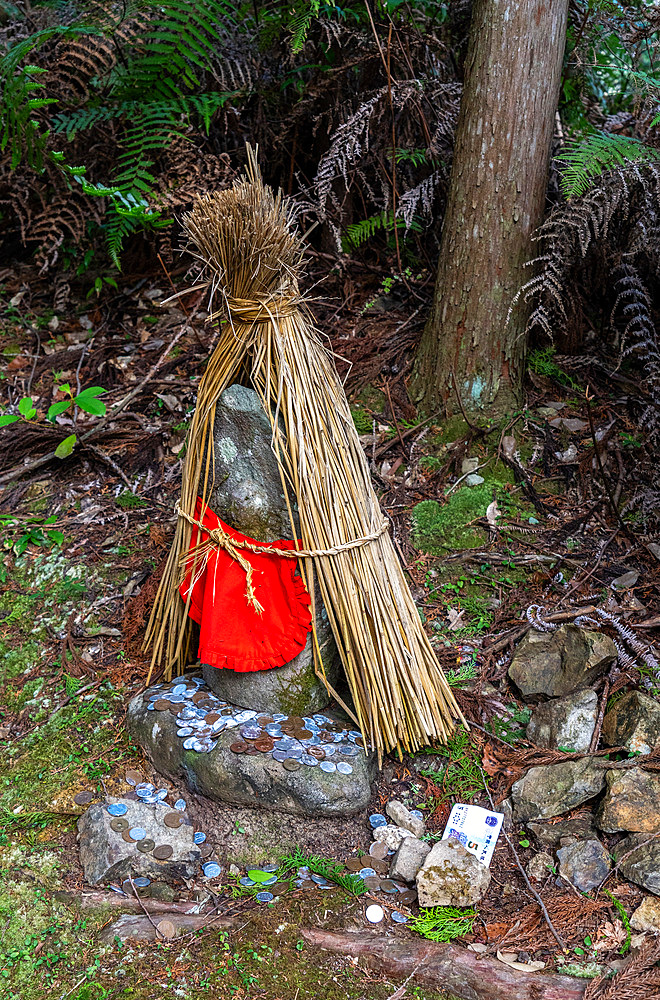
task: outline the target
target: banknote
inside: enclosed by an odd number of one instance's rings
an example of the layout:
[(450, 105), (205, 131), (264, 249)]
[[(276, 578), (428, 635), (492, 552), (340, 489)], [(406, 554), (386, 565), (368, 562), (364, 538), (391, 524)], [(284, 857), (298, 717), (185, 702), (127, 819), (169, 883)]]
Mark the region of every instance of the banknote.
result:
[(485, 866), (489, 866), (502, 825), (503, 815), (478, 806), (457, 803), (453, 807), (444, 831), (442, 839), (454, 838), (460, 842), (467, 850), (476, 855)]

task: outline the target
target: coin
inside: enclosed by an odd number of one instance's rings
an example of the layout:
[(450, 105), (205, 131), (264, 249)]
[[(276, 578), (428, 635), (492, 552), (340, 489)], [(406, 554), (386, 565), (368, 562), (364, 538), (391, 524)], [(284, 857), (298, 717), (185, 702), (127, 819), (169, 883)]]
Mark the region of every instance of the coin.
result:
[(244, 742), (236, 742), (230, 745), (230, 749), (233, 753), (240, 754), (245, 753), (248, 749), (248, 745)]
[(169, 700), (159, 699), (154, 702), (154, 708), (159, 711), (169, 710), (170, 706)]
[(369, 866), (365, 866), (358, 870), (358, 875), (363, 879), (370, 876), (375, 876), (376, 874), (375, 870)]
[(155, 842), (149, 838), (145, 838), (137, 843), (137, 850), (143, 853), (149, 853), (153, 850), (155, 846)]
[(151, 884), (151, 880), (146, 877), (139, 877), (132, 880), (134, 885), (139, 888), (145, 888)]
[(92, 792), (88, 791), (80, 791), (74, 798), (74, 803), (81, 805), (85, 805), (89, 803), (93, 800), (94, 796)]
[(380, 890), (388, 894), (392, 894), (398, 892), (396, 884), (390, 879), (385, 879), (380, 882)]
[(254, 745), (248, 745), (246, 752), (246, 756), (260, 756), (259, 752)]
[(198, 831), (194, 833), (194, 843), (198, 845), (204, 843), (206, 839), (206, 835), (203, 831)]
[(184, 821), (183, 815), (179, 811), (167, 813), (164, 817), (163, 821), (167, 827), (175, 829), (182, 825)]
[(369, 821), (372, 829), (378, 829), (379, 827), (387, 825), (387, 819), (383, 814), (375, 813), (369, 816)]
[(130, 785), (134, 786), (142, 781), (142, 776), (140, 772), (136, 770), (132, 769), (126, 772), (125, 777), (125, 781)]
[(384, 916), (384, 910), (379, 904), (373, 904), (368, 906), (365, 912), (365, 915), (368, 921), (372, 923), (378, 923), (382, 921)]
[(110, 828), (115, 832), (122, 832), (129, 828), (129, 822), (125, 818), (121, 817), (115, 817), (110, 823)]
[(353, 768), (347, 762), (341, 761), (336, 764), (337, 771), (343, 774), (347, 775), (353, 773)]
[(264, 753), (268, 753), (272, 751), (274, 746), (274, 741), (270, 738), (262, 738), (255, 741), (254, 746), (259, 752)]
[(325, 752), (319, 747), (315, 746), (311, 746), (308, 750), (309, 754), (317, 759), (321, 761), (325, 759)]
[(309, 767), (318, 766), (318, 760), (314, 757), (307, 753), (303, 753), (300, 759), (302, 763)]
[(164, 939), (169, 939), (174, 937), (176, 933), (176, 929), (174, 923), (168, 919), (162, 919), (156, 926), (157, 934)]
[(372, 858), (378, 860), (383, 860), (386, 856), (388, 852), (387, 846), (381, 842), (373, 842), (369, 849), (369, 853)]
[(301, 729), (296, 732), (297, 738), (304, 740), (312, 737), (313, 733), (307, 729)]
[(209, 712), (205, 717), (205, 722), (210, 725), (218, 721), (221, 717), (220, 713), (216, 712)]
[(294, 759), (288, 758), (283, 762), (283, 766), (286, 770), (291, 771), (295, 771), (299, 769), (301, 765), (299, 761)]
[(369, 876), (364, 879), (364, 884), (370, 889), (376, 890), (380, 888), (380, 878), (376, 875), (372, 875), (374, 876)]
[(334, 762), (326, 760), (322, 760), (319, 766), (324, 772), (331, 773), (336, 771), (336, 766)]
[(204, 875), (208, 878), (215, 878), (221, 874), (221, 867), (215, 862), (207, 862), (203, 867), (203, 871)]
[(153, 848), (153, 856), (158, 860), (165, 860), (170, 857), (173, 853), (173, 847), (169, 844), (163, 844)]
[(146, 830), (140, 827), (135, 826), (131, 828), (128, 832), (132, 840), (136, 842), (142, 840), (146, 838)]
[(377, 873), (387, 876), (389, 872), (390, 866), (389, 861), (372, 858), (372, 866)]
[(125, 815), (127, 811), (127, 806), (123, 803), (112, 803), (106, 807), (109, 814), (113, 816), (119, 817)]
[(395, 922), (404, 924), (408, 922), (408, 917), (399, 911), (393, 911), (391, 914), (391, 919)]
[(415, 902), (417, 898), (417, 892), (414, 890), (407, 890), (400, 894), (400, 902), (409, 905)]
[(122, 833), (122, 839), (128, 843), (132, 843), (133, 845), (136, 841), (131, 837), (129, 830), (124, 830)]
[(363, 868), (363, 863), (361, 858), (349, 858), (345, 863), (346, 868), (351, 872), (357, 873), (359, 871)]
[(274, 896), (272, 892), (268, 891), (262, 891), (256, 894), (256, 899), (261, 902), (269, 902), (273, 900)]
[(213, 853), (213, 848), (210, 844), (206, 843), (199, 846), (199, 850), (201, 859), (206, 859)]

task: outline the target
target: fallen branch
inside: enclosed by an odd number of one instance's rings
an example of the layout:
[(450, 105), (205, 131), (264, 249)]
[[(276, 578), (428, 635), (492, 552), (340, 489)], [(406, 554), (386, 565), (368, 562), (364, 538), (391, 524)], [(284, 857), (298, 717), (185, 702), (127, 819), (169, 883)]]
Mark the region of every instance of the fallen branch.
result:
[(118, 939), (122, 941), (135, 940), (162, 941), (163, 937), (158, 930), (158, 923), (166, 919), (174, 926), (174, 938), (183, 934), (194, 933), (206, 927), (211, 919), (214, 927), (233, 928), (237, 922), (236, 918), (219, 914), (210, 918), (208, 914), (186, 914), (170, 909), (159, 912), (158, 922), (154, 921), (151, 917), (138, 914), (123, 914), (115, 922), (104, 927), (99, 936), (99, 943), (111, 943)]
[(374, 967), (397, 979), (404, 979), (414, 973), (415, 980), (446, 991), (461, 1000), (539, 1000), (583, 1000), (586, 983), (570, 977), (553, 974), (516, 972), (497, 960), (480, 956), (466, 949), (450, 944), (437, 943), (366, 931), (332, 932), (316, 929), (304, 929), (301, 936), (309, 946), (352, 957), (362, 957), (370, 967)]

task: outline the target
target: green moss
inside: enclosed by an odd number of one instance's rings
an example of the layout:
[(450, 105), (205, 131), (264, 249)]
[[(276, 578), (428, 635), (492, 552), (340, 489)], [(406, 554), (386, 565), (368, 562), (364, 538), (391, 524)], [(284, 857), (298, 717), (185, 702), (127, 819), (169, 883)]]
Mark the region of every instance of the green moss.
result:
[(485, 516), (487, 509), (493, 498), (493, 487), (489, 484), (485, 483), (474, 487), (461, 487), (451, 494), (444, 505), (432, 500), (423, 501), (413, 508), (413, 522), (412, 527), (414, 544), (423, 551), (433, 555), (443, 555), (450, 551), (478, 547), (486, 543), (486, 533), (482, 528), (469, 526), (471, 522), (478, 518)]
[(462, 416), (454, 416), (441, 423), (434, 425), (428, 438), (429, 445), (434, 448), (442, 446), (467, 436), (470, 432), (470, 428)]

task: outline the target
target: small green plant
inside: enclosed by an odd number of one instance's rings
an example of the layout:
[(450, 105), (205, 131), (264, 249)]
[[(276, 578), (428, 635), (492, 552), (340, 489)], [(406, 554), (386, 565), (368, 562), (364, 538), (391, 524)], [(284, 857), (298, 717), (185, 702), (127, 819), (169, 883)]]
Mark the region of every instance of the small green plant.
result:
[(444, 762), (439, 762), (439, 766), (420, 770), (421, 776), (428, 777), (443, 789), (442, 801), (450, 798), (462, 801), (468, 801), (484, 788), (484, 777), (481, 767), (481, 760), (467, 730), (459, 725), (444, 746), (423, 748), (423, 753), (444, 758)]
[(61, 545), (65, 539), (62, 532), (52, 527), (57, 521), (57, 515), (47, 517), (31, 516), (24, 518), (1, 515), (0, 520), (0, 537), (2, 541), (2, 547), (17, 556), (21, 555), (29, 545), (46, 546)]
[(419, 915), (408, 922), (408, 927), (417, 933), (434, 942), (448, 942), (471, 933), (477, 916), (477, 912), (473, 908), (460, 909), (450, 906), (439, 906), (434, 908), (420, 909)]
[(124, 509), (135, 509), (147, 506), (146, 502), (131, 491), (126, 488), (116, 499), (117, 504)]
[(311, 873), (317, 874), (338, 885), (355, 896), (363, 895), (367, 890), (363, 880), (355, 874), (344, 874), (343, 865), (317, 855), (307, 855), (297, 847), (293, 851), (280, 856), (280, 868), (277, 876), (284, 878), (294, 870), (306, 866)]
[[(54, 403), (48, 408), (46, 419), (54, 425), (56, 418), (72, 408), (78, 408), (93, 416), (102, 416), (106, 414), (106, 405), (98, 398), (107, 391), (103, 387), (94, 386), (75, 393), (68, 382), (58, 386), (58, 390), (65, 394), (65, 398)], [(6, 413), (0, 416), (0, 428), (15, 424), (20, 421), (28, 423), (36, 423), (37, 411), (30, 396), (21, 398), (17, 406), (17, 413)], [(77, 435), (73, 433), (63, 439), (55, 449), (56, 457), (63, 459), (71, 455), (77, 442)]]
[(560, 368), (558, 364), (553, 360), (556, 353), (556, 349), (553, 345), (544, 348), (531, 351), (528, 357), (528, 366), (531, 371), (541, 376), (552, 379), (560, 384), (582, 392), (581, 388), (575, 380)]
[(626, 932), (626, 939), (619, 953), (623, 955), (628, 951), (631, 941), (631, 927), (628, 915), (623, 905), (611, 891), (604, 889), (604, 893), (611, 901), (616, 908)]

